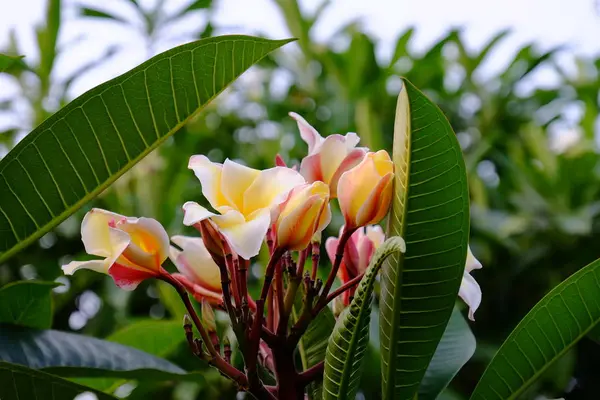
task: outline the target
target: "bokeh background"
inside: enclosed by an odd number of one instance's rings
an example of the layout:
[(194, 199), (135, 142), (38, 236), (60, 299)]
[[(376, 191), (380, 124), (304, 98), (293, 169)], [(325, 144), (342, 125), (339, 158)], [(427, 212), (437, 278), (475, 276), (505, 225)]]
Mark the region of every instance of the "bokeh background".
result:
[[(180, 317), (181, 310), (169, 291), (154, 282), (146, 282), (135, 292), (119, 291), (109, 278), (85, 271), (66, 279), (58, 266), (83, 255), (78, 226), (84, 213), (94, 205), (128, 215), (143, 215), (158, 218), (172, 234), (185, 233), (180, 206), (186, 200), (200, 200), (200, 184), (186, 167), (190, 155), (202, 153), (217, 161), (232, 158), (257, 168), (270, 167), (277, 152), (292, 163), (298, 162), (307, 150), (287, 112), (296, 111), (309, 120), (322, 134), (358, 132), (365, 146), (390, 149), (399, 76), (406, 76), (442, 108), (455, 130), (465, 156), (472, 200), (471, 247), (485, 268), (474, 273), (483, 290), (483, 301), (471, 326), (478, 340), (478, 350), (443, 396), (455, 399), (466, 398), (498, 347), (527, 311), (553, 286), (600, 255), (600, 41), (600, 4), (592, 0), (473, 1), (317, 0), (107, 0), (103, 1), (7, 0), (0, 5), (0, 52), (25, 55), (24, 63), (0, 77), (0, 157), (4, 156), (24, 135), (63, 105), (92, 87), (127, 70), (160, 51), (194, 39), (228, 33), (251, 33), (272, 38), (297, 37), (299, 41), (280, 50), (250, 70), (200, 115), (93, 201), (50, 233), (0, 267), (0, 285), (19, 279), (56, 279), (65, 285), (56, 288), (54, 328), (103, 337), (137, 319)], [(596, 399), (600, 390), (600, 346), (585, 338), (538, 380), (523, 398)], [(205, 383), (94, 382), (127, 398), (209, 399), (236, 398), (232, 386), (215, 372), (207, 369)], [(363, 399), (378, 399), (378, 355), (372, 351), (361, 386)], [(167, 357), (183, 366), (196, 369), (207, 368), (182, 348), (173, 349)], [(341, 221), (337, 218), (327, 234), (336, 234)], [(260, 259), (253, 268), (255, 281), (261, 270)]]

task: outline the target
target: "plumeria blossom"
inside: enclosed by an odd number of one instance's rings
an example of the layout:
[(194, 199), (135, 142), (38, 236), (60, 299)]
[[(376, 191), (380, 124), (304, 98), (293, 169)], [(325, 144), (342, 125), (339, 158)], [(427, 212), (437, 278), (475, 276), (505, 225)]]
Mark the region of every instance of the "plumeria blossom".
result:
[(290, 191), (285, 201), (276, 208), (273, 229), (276, 240), (276, 246), (288, 250), (301, 250), (307, 247), (316, 233), (320, 233), (329, 223), (331, 219), (331, 212), (329, 206), (329, 189), (327, 185), (318, 181), (311, 184), (304, 184), (296, 187)]
[(214, 213), (194, 202), (186, 202), (183, 207), (185, 213), (184, 224), (189, 226), (194, 225), (203, 220), (209, 218), (215, 223), (234, 251), (241, 257), (247, 260), (258, 254), (263, 240), (271, 224), (271, 213), (275, 207), (285, 200), (289, 191), (295, 187), (305, 183), (305, 179), (297, 172), (289, 168), (283, 167), (276, 167), (261, 171), (244, 166), (228, 159), (222, 164), (212, 162), (204, 155), (191, 156), (189, 168), (193, 170), (201, 183), (203, 194), (210, 204), (219, 214)]
[(82, 222), (81, 233), (85, 249), (88, 254), (104, 258), (100, 260), (80, 261), (74, 261), (61, 267), (66, 275), (70, 275), (80, 269), (89, 269), (110, 275), (118, 286), (126, 290), (134, 290), (142, 280), (161, 275), (161, 265), (168, 256), (169, 246), (169, 240), (168, 235), (160, 223), (152, 218), (138, 218), (128, 217), (100, 209), (95, 208), (86, 214)]
[[(353, 233), (346, 245), (341, 265), (338, 271), (337, 276), (343, 284), (355, 278), (365, 272), (375, 251), (385, 240), (385, 235), (382, 229), (379, 225), (373, 225), (358, 229), (357, 231)], [(332, 264), (335, 262), (335, 256), (339, 241), (338, 237), (329, 237), (325, 244), (326, 250)], [(349, 305), (351, 298), (354, 294), (356, 287), (344, 292), (342, 296), (342, 301), (344, 306)], [(343, 226), (339, 234), (341, 235), (344, 228)]]
[(343, 173), (355, 166), (361, 161), (367, 152), (367, 148), (355, 148), (360, 140), (356, 133), (348, 133), (344, 136), (337, 134), (330, 135), (324, 138), (303, 118), (299, 115), (293, 112), (288, 114), (297, 122), (301, 137), (308, 145), (308, 154), (302, 161), (300, 167), (300, 172), (305, 179), (310, 183), (317, 181), (321, 181), (329, 185), (332, 199), (337, 197), (338, 181)]
[(178, 246), (181, 250), (171, 245), (169, 252), (169, 257), (181, 274), (172, 274), (176, 279), (185, 285), (188, 290), (199, 302), (205, 299), (213, 305), (219, 305), (222, 301), (222, 291), (220, 271), (206, 247), (202, 238), (182, 236), (172, 236), (171, 241)]
[(474, 278), (469, 273), (475, 269), (481, 269), (482, 265), (474, 256), (469, 245), (468, 249), (466, 263), (461, 285), (459, 291), (459, 295), (469, 307), (469, 311), (468, 316), (470, 320), (474, 321), (474, 314), (481, 302), (482, 294), (480, 287)]
[(382, 150), (375, 153), (369, 152), (358, 165), (342, 174), (338, 184), (338, 199), (347, 229), (355, 229), (359, 227), (378, 223), (387, 213), (391, 202), (393, 189), (394, 167), (389, 155), (386, 151)]

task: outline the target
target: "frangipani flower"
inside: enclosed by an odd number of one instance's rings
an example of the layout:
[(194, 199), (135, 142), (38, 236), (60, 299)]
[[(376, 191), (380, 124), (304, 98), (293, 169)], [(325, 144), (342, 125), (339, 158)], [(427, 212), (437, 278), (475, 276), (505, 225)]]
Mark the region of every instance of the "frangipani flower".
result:
[(392, 197), (393, 187), (394, 167), (388, 153), (383, 150), (373, 153), (367, 153), (363, 160), (358, 165), (342, 174), (338, 184), (338, 194), (340, 207), (345, 219), (347, 229), (354, 229), (366, 225), (378, 223), (387, 213)]
[(118, 286), (126, 290), (133, 290), (142, 280), (160, 275), (161, 265), (168, 256), (169, 246), (169, 239), (167, 233), (159, 222), (150, 218), (139, 218), (127, 217), (104, 210), (95, 208), (86, 214), (82, 222), (81, 233), (86, 253), (105, 258), (101, 260), (75, 261), (61, 267), (66, 275), (70, 275), (79, 269), (85, 268), (110, 275)]
[(471, 251), (470, 246), (468, 249), (466, 263), (461, 285), (459, 291), (459, 295), (469, 307), (469, 312), (468, 316), (470, 320), (474, 321), (474, 313), (480, 305), (482, 297), (482, 293), (480, 287), (473, 277), (469, 274), (473, 269), (482, 269), (482, 264), (476, 259)]
[(202, 186), (202, 192), (213, 208), (218, 211), (220, 215), (212, 212), (194, 202), (186, 202), (183, 207), (185, 213), (184, 224), (190, 226), (209, 218), (215, 223), (234, 251), (244, 259), (249, 259), (258, 254), (263, 240), (271, 224), (271, 213), (275, 207), (285, 200), (288, 192), (295, 187), (304, 183), (304, 178), (297, 172), (287, 167), (277, 167), (261, 171), (238, 164), (228, 159), (222, 164), (212, 162), (206, 157), (202, 155), (190, 157), (189, 168), (193, 170), (200, 181)]
[(278, 206), (274, 214), (274, 229), (277, 247), (289, 250), (302, 250), (310, 244), (312, 238), (316, 233), (320, 233), (329, 223), (331, 219), (331, 214), (329, 206), (329, 188), (325, 183), (317, 181), (311, 184), (304, 184), (296, 187), (290, 191), (285, 201)]
[[(365, 272), (375, 251), (385, 240), (385, 235), (382, 229), (379, 225), (372, 225), (357, 230), (350, 238), (345, 247), (343, 259), (337, 274), (343, 284), (355, 278), (360, 274)], [(332, 264), (335, 262), (336, 251), (339, 243), (339, 238), (333, 237), (329, 237), (325, 244), (326, 250)], [(350, 299), (354, 294), (356, 287), (346, 291), (342, 295), (343, 305), (350, 305)], [(343, 226), (340, 235), (342, 234)]]
[(170, 247), (169, 253), (169, 257), (181, 274), (174, 274), (173, 276), (184, 285), (194, 296), (199, 301), (205, 299), (211, 303), (217, 305), (222, 302), (222, 291), (220, 271), (201, 238), (182, 236), (173, 236), (170, 240), (183, 250), (180, 250), (173, 246)]
[(360, 139), (355, 133), (348, 133), (344, 136), (337, 134), (330, 135), (324, 138), (303, 118), (299, 115), (293, 112), (288, 114), (297, 121), (298, 127), (302, 138), (308, 145), (308, 156), (301, 161), (300, 172), (309, 183), (317, 181), (321, 181), (329, 185), (332, 199), (337, 197), (338, 181), (343, 173), (358, 164), (363, 158), (367, 152), (367, 148), (355, 148)]

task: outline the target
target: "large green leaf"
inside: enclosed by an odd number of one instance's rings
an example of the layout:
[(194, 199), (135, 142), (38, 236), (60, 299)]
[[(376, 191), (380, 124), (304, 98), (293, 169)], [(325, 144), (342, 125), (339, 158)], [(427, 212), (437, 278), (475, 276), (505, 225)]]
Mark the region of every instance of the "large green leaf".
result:
[(141, 320), (128, 325), (122, 329), (115, 332), (106, 338), (106, 340), (135, 348), (150, 354), (162, 357), (166, 357), (185, 341), (185, 337), (181, 321)]
[(381, 345), (383, 397), (389, 400), (413, 399), (452, 313), (465, 265), (469, 227), (469, 201), (465, 168), (458, 142), (446, 118), (438, 108), (409, 82), (404, 80), (396, 111), (393, 153), (395, 168), (395, 193), (389, 217), (388, 236), (402, 236), (406, 242), (407, 253), (393, 255), (382, 267), (380, 311), (380, 337)]
[(116, 343), (91, 337), (52, 330), (39, 330), (6, 325), (0, 325), (0, 360), (37, 369), (50, 368), (52, 372), (64, 376), (111, 376), (135, 379), (168, 379), (178, 375), (184, 375), (185, 371), (168, 361), (136, 349)]
[(600, 320), (600, 260), (596, 260), (568, 278), (552, 290), (525, 316), (499, 349), (481, 378), (472, 395), (471, 399), (516, 399), (555, 361), (565, 354), (577, 341), (586, 335)]
[(274, 41), (246, 36), (223, 36), (198, 41), (174, 48), (151, 59), (130, 71), (87, 92), (45, 121), (16, 146), (0, 163), (0, 263), (45, 233), (103, 190), (121, 175), (180, 128), (248, 68), (272, 51), (291, 40)]
[(5, 400), (21, 400), (25, 399), (54, 400), (73, 400), (78, 394), (86, 392), (95, 393), (97, 400), (109, 400), (115, 398), (106, 394), (68, 381), (61, 378), (44, 372), (31, 369), (22, 366), (0, 361), (0, 399)]
[[(324, 361), (329, 337), (334, 328), (336, 321), (330, 307), (325, 307), (310, 324), (298, 343), (298, 351), (303, 369), (305, 370), (323, 361)], [(307, 389), (310, 400), (320, 400), (322, 397), (322, 381), (319, 380), (310, 384)], [(302, 299), (304, 295), (303, 289), (300, 289), (296, 301), (292, 310), (294, 320), (298, 319), (302, 306)]]
[(18, 281), (6, 285), (0, 288), (0, 323), (5, 323), (28, 327), (41, 329), (50, 328), (52, 323), (52, 304), (51, 293), (52, 289), (60, 284), (53, 282), (31, 281)]
[(361, 368), (369, 340), (369, 326), (373, 293), (373, 287), (378, 273), (385, 259), (394, 252), (404, 252), (406, 248), (403, 240), (397, 236), (388, 239), (377, 249), (349, 307), (346, 308), (338, 318), (337, 322), (328, 342), (325, 360), (325, 367), (323, 381), (323, 399), (354, 399), (356, 394), (362, 373)]
[(467, 323), (459, 310), (455, 307), (447, 326), (443, 336), (429, 365), (419, 388), (418, 397), (421, 400), (435, 400), (447, 386), (460, 369), (464, 366), (474, 353), (476, 346), (476, 340)]

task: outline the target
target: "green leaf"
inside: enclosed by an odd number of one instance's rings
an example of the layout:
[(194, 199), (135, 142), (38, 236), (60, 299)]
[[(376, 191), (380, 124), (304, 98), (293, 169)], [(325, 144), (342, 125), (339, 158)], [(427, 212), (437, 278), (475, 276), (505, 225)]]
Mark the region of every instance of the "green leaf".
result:
[(73, 383), (56, 376), (40, 371), (33, 370), (22, 366), (0, 361), (0, 399), (5, 400), (37, 399), (68, 400), (73, 400), (79, 393), (90, 392), (95, 394), (98, 400), (108, 400), (116, 398), (101, 392), (98, 392), (90, 388)]
[(106, 340), (135, 348), (150, 354), (162, 357), (165, 357), (172, 353), (179, 345), (185, 341), (185, 337), (181, 321), (171, 321), (141, 320), (133, 323), (107, 337)]
[(62, 376), (110, 376), (134, 379), (170, 379), (179, 375), (184, 375), (185, 371), (168, 361), (133, 348), (116, 343), (91, 337), (53, 330), (38, 330), (7, 325), (0, 325), (0, 360), (18, 364), (37, 369), (50, 367), (52, 372)]
[[(324, 361), (329, 337), (334, 328), (336, 321), (330, 307), (325, 307), (310, 324), (298, 343), (298, 349), (303, 369), (305, 370), (323, 361)], [(322, 381), (320, 380), (310, 384), (308, 387), (309, 396), (311, 400), (320, 400), (322, 397)], [(301, 288), (297, 300), (292, 309), (294, 320), (297, 320), (301, 311), (302, 305), (303, 292)]]
[(394, 252), (405, 252), (406, 248), (403, 240), (399, 237), (390, 237), (376, 251), (349, 307), (345, 309), (339, 317), (327, 345), (323, 383), (323, 399), (354, 399), (360, 382), (362, 362), (369, 342), (369, 327), (373, 289), (376, 277), (385, 259)]
[(421, 400), (433, 400), (437, 398), (458, 372), (468, 361), (473, 356), (476, 346), (476, 340), (467, 323), (459, 310), (455, 306), (443, 336), (429, 365), (420, 386), (418, 397)]
[(571, 276), (553, 289), (524, 317), (502, 345), (488, 366), (471, 396), (472, 399), (516, 399), (548, 368), (600, 322), (600, 260), (596, 260)]
[(266, 55), (291, 40), (276, 41), (236, 35), (205, 39), (180, 46), (156, 56), (132, 70), (85, 93), (45, 121), (16, 146), (0, 163), (0, 264), (62, 221), (98, 194), (125, 172), (179, 129), (247, 69)]
[(411, 27), (401, 34), (399, 38), (397, 39), (394, 54), (389, 64), (389, 68), (391, 68), (399, 61), (401, 57), (408, 55), (407, 46), (414, 33), (414, 28)]
[(85, 7), (81, 7), (81, 15), (88, 17), (104, 19), (120, 22), (127, 24), (128, 22), (127, 20), (118, 16), (93, 8)]
[(52, 324), (52, 303), (51, 292), (54, 287), (60, 286), (60, 284), (55, 282), (29, 281), (18, 281), (6, 285), (0, 288), (0, 323), (5, 323), (28, 327), (41, 329), (50, 328)]
[(453, 309), (465, 266), (469, 225), (469, 201), (466, 175), (460, 147), (446, 118), (441, 110), (405, 79), (397, 104), (393, 150), (393, 160), (395, 164), (395, 192), (388, 221), (388, 236), (401, 236), (406, 242), (407, 253), (392, 256), (382, 267), (380, 311), (380, 328), (383, 399), (412, 399), (416, 392), (441, 338)]
[(24, 56), (11, 56), (3, 54), (0, 53), (0, 73), (7, 71), (14, 66), (18, 65), (19, 63), (23, 63), (22, 58), (23, 60)]

